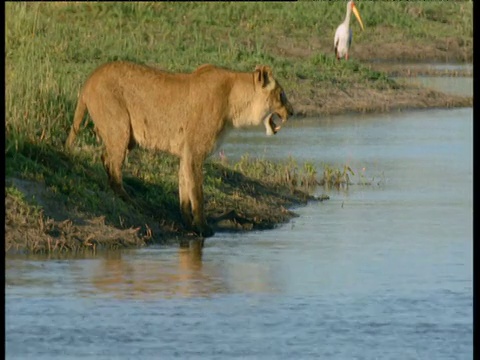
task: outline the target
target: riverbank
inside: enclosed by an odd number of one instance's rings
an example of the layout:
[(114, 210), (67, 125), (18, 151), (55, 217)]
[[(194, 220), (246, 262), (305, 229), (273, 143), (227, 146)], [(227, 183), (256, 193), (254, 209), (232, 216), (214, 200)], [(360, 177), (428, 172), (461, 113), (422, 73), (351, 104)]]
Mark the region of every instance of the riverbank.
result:
[[(195, 239), (195, 235), (184, 230), (180, 220), (176, 176), (178, 160), (168, 155), (155, 159), (141, 150), (135, 150), (129, 160), (137, 160), (146, 156), (150, 165), (156, 167), (164, 181), (148, 183), (144, 180), (126, 176), (125, 181), (138, 204), (134, 205), (122, 201), (109, 189), (99, 166), (84, 163), (78, 173), (69, 173), (63, 186), (74, 183), (78, 190), (67, 197), (58, 193), (59, 179), (56, 186), (49, 186), (48, 181), (34, 181), (11, 177), (6, 177), (6, 208), (5, 249), (7, 253), (24, 252), (38, 253), (94, 251), (102, 249), (114, 249), (128, 247), (139, 247), (157, 243), (172, 243), (188, 244), (189, 240)], [(329, 198), (325, 196), (313, 197), (309, 191), (319, 184), (315, 171), (306, 164), (301, 168), (292, 160), (278, 164), (246, 157), (234, 164), (223, 163), (218, 159), (209, 160), (205, 165), (205, 209), (208, 221), (216, 231), (242, 231), (271, 229), (297, 215), (288, 208), (304, 204), (308, 201), (322, 201)], [(339, 179), (334, 177), (329, 180), (333, 186), (340, 184)], [(49, 153), (39, 155), (39, 161), (47, 161)], [(126, 165), (126, 173), (135, 172), (136, 168)], [(83, 178), (88, 171), (95, 178), (88, 180)], [(85, 187), (94, 185), (100, 187), (94, 192)], [(66, 171), (72, 164), (64, 163), (66, 168), (58, 171)], [(139, 164), (145, 163), (145, 158)]]
[(356, 113), (379, 112), (398, 111), (412, 109), (439, 108), (469, 107), (473, 106), (473, 97), (466, 97), (448, 94), (425, 88), (405, 85), (400, 89), (385, 89), (381, 90), (364, 88), (362, 85), (345, 89), (332, 87), (327, 89), (314, 89), (310, 92), (310, 96), (303, 98), (296, 107), (297, 115), (310, 116), (335, 115), (345, 113)]
[[(344, 11), (320, 2), (300, 2), (293, 5), (260, 3), (219, 4), (207, 3), (128, 3), (109, 4), (43, 3), (7, 3), (6, 8), (6, 205), (5, 251), (64, 252), (89, 251), (105, 248), (139, 247), (154, 243), (179, 242), (193, 238), (182, 229), (178, 208), (177, 160), (139, 150), (132, 151), (125, 167), (125, 181), (139, 202), (136, 207), (119, 200), (108, 187), (105, 173), (100, 163), (100, 152), (90, 123), (82, 131), (74, 154), (68, 155), (63, 151), (63, 143), (70, 127), (78, 90), (88, 73), (101, 63), (110, 60), (125, 59), (148, 63), (172, 71), (189, 71), (206, 62), (246, 71), (262, 63), (270, 64), (293, 105), (297, 116), (317, 116), (354, 112), (379, 112), (418, 108), (473, 106), (473, 98), (455, 96), (395, 81), (394, 76), (415, 76), (421, 72), (396, 73), (397, 63), (454, 61), (469, 62), (473, 57), (473, 38), (469, 21), (472, 17), (472, 6), (434, 3), (359, 5), (368, 31), (360, 32), (356, 27), (351, 61), (336, 61), (332, 54), (330, 34)], [(292, 218), (291, 207), (315, 200), (309, 195), (315, 184), (324, 180), (319, 174), (324, 169), (314, 169), (308, 164), (297, 164), (291, 159), (278, 164), (252, 158), (230, 165), (215, 157), (205, 167), (205, 200), (208, 219), (218, 231), (240, 231), (271, 228)], [(319, 12), (329, 14), (323, 23), (313, 14)], [(387, 37), (385, 25), (388, 21), (394, 31)], [(384, 17), (392, 10), (397, 12), (396, 18)]]

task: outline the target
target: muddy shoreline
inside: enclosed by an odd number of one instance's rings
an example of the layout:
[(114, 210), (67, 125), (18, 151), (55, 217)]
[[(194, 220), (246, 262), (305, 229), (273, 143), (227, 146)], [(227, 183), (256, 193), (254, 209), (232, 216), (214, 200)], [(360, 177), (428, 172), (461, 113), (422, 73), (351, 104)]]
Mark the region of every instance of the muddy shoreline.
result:
[(361, 88), (344, 90), (338, 89), (331, 89), (327, 91), (321, 89), (312, 91), (310, 98), (300, 101), (295, 107), (298, 116), (309, 116), (338, 115), (348, 113), (379, 113), (393, 111), (434, 108), (444, 108), (467, 107), (473, 106), (473, 97), (464, 97), (442, 93), (434, 90), (423, 88), (411, 87), (407, 89), (399, 91), (394, 90), (382, 91)]

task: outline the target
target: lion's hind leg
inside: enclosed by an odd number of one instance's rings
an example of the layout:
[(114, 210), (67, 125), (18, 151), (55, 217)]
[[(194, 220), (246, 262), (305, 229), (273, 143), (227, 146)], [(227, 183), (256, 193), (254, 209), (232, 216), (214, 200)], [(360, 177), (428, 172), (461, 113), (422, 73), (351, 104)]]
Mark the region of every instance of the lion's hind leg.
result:
[(115, 193), (120, 196), (123, 200), (128, 201), (133, 201), (123, 187), (122, 170), (121, 170), (125, 156), (121, 157), (120, 158), (120, 154), (109, 152), (106, 149), (101, 158), (108, 177), (108, 181), (110, 186)]
[(179, 194), (180, 208), (183, 221), (187, 228), (193, 230), (193, 225), (192, 208), (188, 190), (187, 185), (186, 170), (184, 169), (185, 165), (185, 162), (181, 160), (180, 162), (179, 177)]
[(110, 107), (107, 109), (102, 108), (101, 111), (94, 111), (91, 115), (96, 125), (97, 133), (102, 140), (104, 147), (104, 152), (101, 158), (108, 177), (109, 185), (120, 197), (126, 201), (132, 201), (123, 186), (122, 177), (122, 168), (127, 152), (128, 147), (131, 140), (131, 134), (130, 121), (128, 112), (119, 105), (113, 106), (119, 103), (112, 101)]

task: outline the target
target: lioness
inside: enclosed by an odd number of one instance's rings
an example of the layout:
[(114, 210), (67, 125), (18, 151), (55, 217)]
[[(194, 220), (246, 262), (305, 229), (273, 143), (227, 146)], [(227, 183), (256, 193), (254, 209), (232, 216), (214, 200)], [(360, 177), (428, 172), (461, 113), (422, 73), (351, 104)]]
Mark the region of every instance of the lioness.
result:
[(222, 137), (229, 126), (237, 127), (264, 124), (268, 135), (276, 134), (280, 127), (275, 124), (273, 118), (275, 114), (284, 122), (294, 111), (279, 83), (274, 79), (270, 66), (257, 66), (254, 72), (238, 72), (207, 64), (201, 66), (191, 73), (171, 73), (130, 62), (118, 61), (103, 64), (90, 75), (80, 92), (71, 130), (66, 143), (67, 147), (71, 148), (87, 110), (95, 126), (95, 131), (104, 144), (102, 159), (112, 189), (124, 199), (130, 200), (122, 184), (122, 167), (127, 151), (137, 144), (145, 148), (169, 152), (180, 157), (179, 176), (179, 195), (182, 218), (187, 228), (204, 237), (213, 236), (213, 231), (206, 223), (203, 205), (203, 176), (202, 169), (205, 158), (215, 149), (217, 140)]

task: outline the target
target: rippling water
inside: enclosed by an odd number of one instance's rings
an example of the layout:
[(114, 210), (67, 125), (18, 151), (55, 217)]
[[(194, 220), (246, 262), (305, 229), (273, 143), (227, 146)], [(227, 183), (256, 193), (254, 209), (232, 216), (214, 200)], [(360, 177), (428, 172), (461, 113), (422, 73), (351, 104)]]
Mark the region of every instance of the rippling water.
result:
[[(473, 129), (473, 111), (469, 109), (414, 111), (374, 115), (359, 115), (293, 120), (275, 137), (265, 138), (261, 129), (233, 133), (223, 146), (226, 156), (233, 160), (246, 153), (271, 159), (293, 156), (298, 162), (309, 161), (321, 168), (324, 163), (335, 165), (349, 164), (356, 173), (348, 190), (316, 190), (329, 193), (330, 200), (295, 209), (300, 216), (274, 230), (239, 234), (217, 234), (207, 241), (204, 250), (155, 247), (102, 254), (81, 258), (48, 259), (40, 257), (10, 256), (6, 257), (6, 354), (9, 359), (71, 359), (75, 358), (154, 359), (184, 358), (319, 359), (472, 359), (472, 355)], [(372, 185), (360, 185), (368, 180)]]

